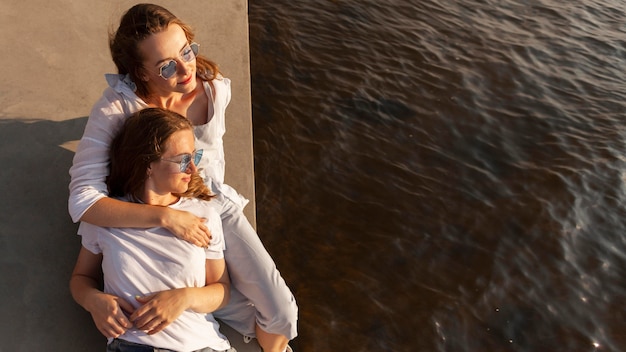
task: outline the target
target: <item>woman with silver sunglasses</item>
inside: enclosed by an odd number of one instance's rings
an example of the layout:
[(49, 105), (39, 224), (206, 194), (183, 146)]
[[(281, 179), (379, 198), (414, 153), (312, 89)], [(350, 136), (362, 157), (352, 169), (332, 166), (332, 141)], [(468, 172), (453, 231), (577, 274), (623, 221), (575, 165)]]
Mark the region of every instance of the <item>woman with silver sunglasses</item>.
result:
[[(147, 204), (187, 211), (210, 219), (212, 239), (209, 246), (202, 248), (179, 239), (164, 227), (142, 228), (110, 228), (85, 224), (80, 231), (82, 246), (70, 282), (70, 290), (76, 302), (89, 311), (98, 330), (108, 339), (107, 352), (138, 351), (153, 351), (157, 348), (162, 351), (236, 352), (219, 330), (219, 324), (210, 313), (226, 304), (231, 289), (224, 259), (224, 239), (220, 220), (211, 193), (199, 175), (196, 167), (203, 154), (195, 148), (193, 128), (186, 118), (174, 112), (158, 108), (147, 108), (139, 111), (129, 117), (112, 143), (110, 173), (107, 183), (111, 195), (127, 202)], [(100, 280), (104, 280), (104, 290), (99, 289)]]
[(109, 86), (92, 109), (82, 138), (78, 146), (71, 169), (69, 211), (74, 221), (81, 221), (100, 226), (145, 228), (157, 226), (165, 227), (178, 237), (199, 246), (207, 246), (210, 237), (204, 219), (187, 212), (164, 207), (125, 202), (108, 197), (105, 181), (108, 171), (108, 149), (112, 139), (125, 119), (134, 112), (149, 107), (159, 107), (177, 112), (184, 116), (193, 124), (197, 148), (205, 151), (199, 166), (206, 185), (217, 195), (213, 201), (220, 205), (220, 212), (226, 245), (225, 256), (232, 284), (229, 304), (213, 314), (247, 338), (256, 337), (265, 352), (282, 352), (290, 349), (287, 342), (297, 336), (297, 306), (294, 298), (253, 228), (242, 212), (247, 200), (224, 182), (225, 164), (222, 137), (225, 132), (225, 110), (231, 98), (230, 80), (221, 75), (215, 63), (198, 54), (199, 47), (193, 40), (194, 35), (188, 26), (166, 9), (154, 4), (140, 4), (132, 7), (122, 17), (117, 31), (110, 35), (110, 50), (119, 74), (105, 76)]

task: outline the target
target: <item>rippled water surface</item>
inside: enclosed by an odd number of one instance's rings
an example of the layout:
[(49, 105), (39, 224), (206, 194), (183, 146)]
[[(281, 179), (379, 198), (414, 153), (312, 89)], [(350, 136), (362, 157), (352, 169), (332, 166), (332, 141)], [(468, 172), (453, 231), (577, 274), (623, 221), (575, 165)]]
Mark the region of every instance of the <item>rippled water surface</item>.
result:
[(291, 344), (297, 352), (318, 351), (620, 351), (626, 349), (626, 9), (624, 1), (521, 1), (345, 0), (323, 1), (249, 0), (258, 231), (297, 298), (300, 308), (299, 337)]

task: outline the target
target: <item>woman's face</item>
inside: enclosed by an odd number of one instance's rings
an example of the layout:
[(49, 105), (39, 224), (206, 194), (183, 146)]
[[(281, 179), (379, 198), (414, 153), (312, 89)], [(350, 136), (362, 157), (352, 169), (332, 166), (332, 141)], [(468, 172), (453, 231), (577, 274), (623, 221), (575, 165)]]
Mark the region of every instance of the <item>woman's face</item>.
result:
[[(139, 49), (142, 53), (144, 58), (142, 78), (147, 82), (149, 92), (158, 96), (167, 97), (174, 93), (180, 93), (187, 94), (195, 90), (197, 83), (196, 78), (196, 62), (195, 57), (186, 63), (182, 56), (185, 54), (189, 55), (189, 44), (182, 28), (176, 24), (171, 24), (166, 30), (151, 35), (139, 44)], [(171, 77), (165, 78), (161, 75), (161, 68), (169, 64), (173, 59), (176, 67), (175, 72)]]
[(172, 134), (165, 144), (165, 150), (160, 159), (151, 163), (148, 172), (149, 176), (146, 182), (146, 190), (155, 195), (166, 196), (171, 193), (184, 193), (188, 188), (191, 178), (191, 174), (197, 171), (196, 166), (193, 162), (193, 157), (187, 168), (181, 171), (181, 161), (188, 156), (193, 156), (195, 149), (194, 142), (194, 136), (192, 130), (188, 129), (178, 131)]

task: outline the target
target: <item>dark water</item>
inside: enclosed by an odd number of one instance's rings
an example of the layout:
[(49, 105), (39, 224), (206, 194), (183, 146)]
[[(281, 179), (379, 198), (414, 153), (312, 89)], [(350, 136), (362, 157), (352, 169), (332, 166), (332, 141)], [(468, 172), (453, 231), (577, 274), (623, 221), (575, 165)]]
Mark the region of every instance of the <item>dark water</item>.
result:
[(291, 344), (297, 352), (322, 351), (626, 351), (626, 5), (622, 0), (523, 1), (345, 0), (325, 1), (249, 0), (255, 159), (259, 232), (295, 294), (300, 306), (300, 336)]

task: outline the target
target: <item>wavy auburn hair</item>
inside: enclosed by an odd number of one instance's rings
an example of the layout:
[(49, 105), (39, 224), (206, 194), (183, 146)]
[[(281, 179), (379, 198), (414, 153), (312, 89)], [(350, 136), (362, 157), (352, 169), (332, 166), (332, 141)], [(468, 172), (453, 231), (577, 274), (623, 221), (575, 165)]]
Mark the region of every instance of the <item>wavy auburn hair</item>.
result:
[[(119, 197), (126, 196), (136, 199), (142, 194), (147, 177), (147, 171), (151, 163), (160, 159), (165, 151), (166, 144), (171, 136), (176, 132), (183, 130), (194, 130), (188, 119), (175, 112), (159, 108), (148, 108), (139, 111), (127, 118), (123, 126), (112, 142), (110, 149), (110, 173), (107, 179), (107, 185), (111, 196)], [(196, 171), (191, 176), (191, 180), (187, 191), (181, 194), (173, 194), (177, 196), (210, 200), (213, 196)]]
[[(145, 3), (133, 6), (122, 16), (118, 29), (114, 32), (109, 33), (109, 45), (112, 57), (119, 74), (128, 74), (137, 87), (136, 94), (144, 99), (150, 95), (147, 85), (141, 78), (144, 58), (139, 49), (139, 44), (151, 35), (165, 30), (172, 24), (177, 24), (183, 29), (188, 43), (192, 42), (195, 35), (190, 27), (165, 8), (158, 5)], [(203, 56), (196, 55), (196, 76), (205, 81), (209, 81), (219, 76), (220, 74), (217, 64)]]

